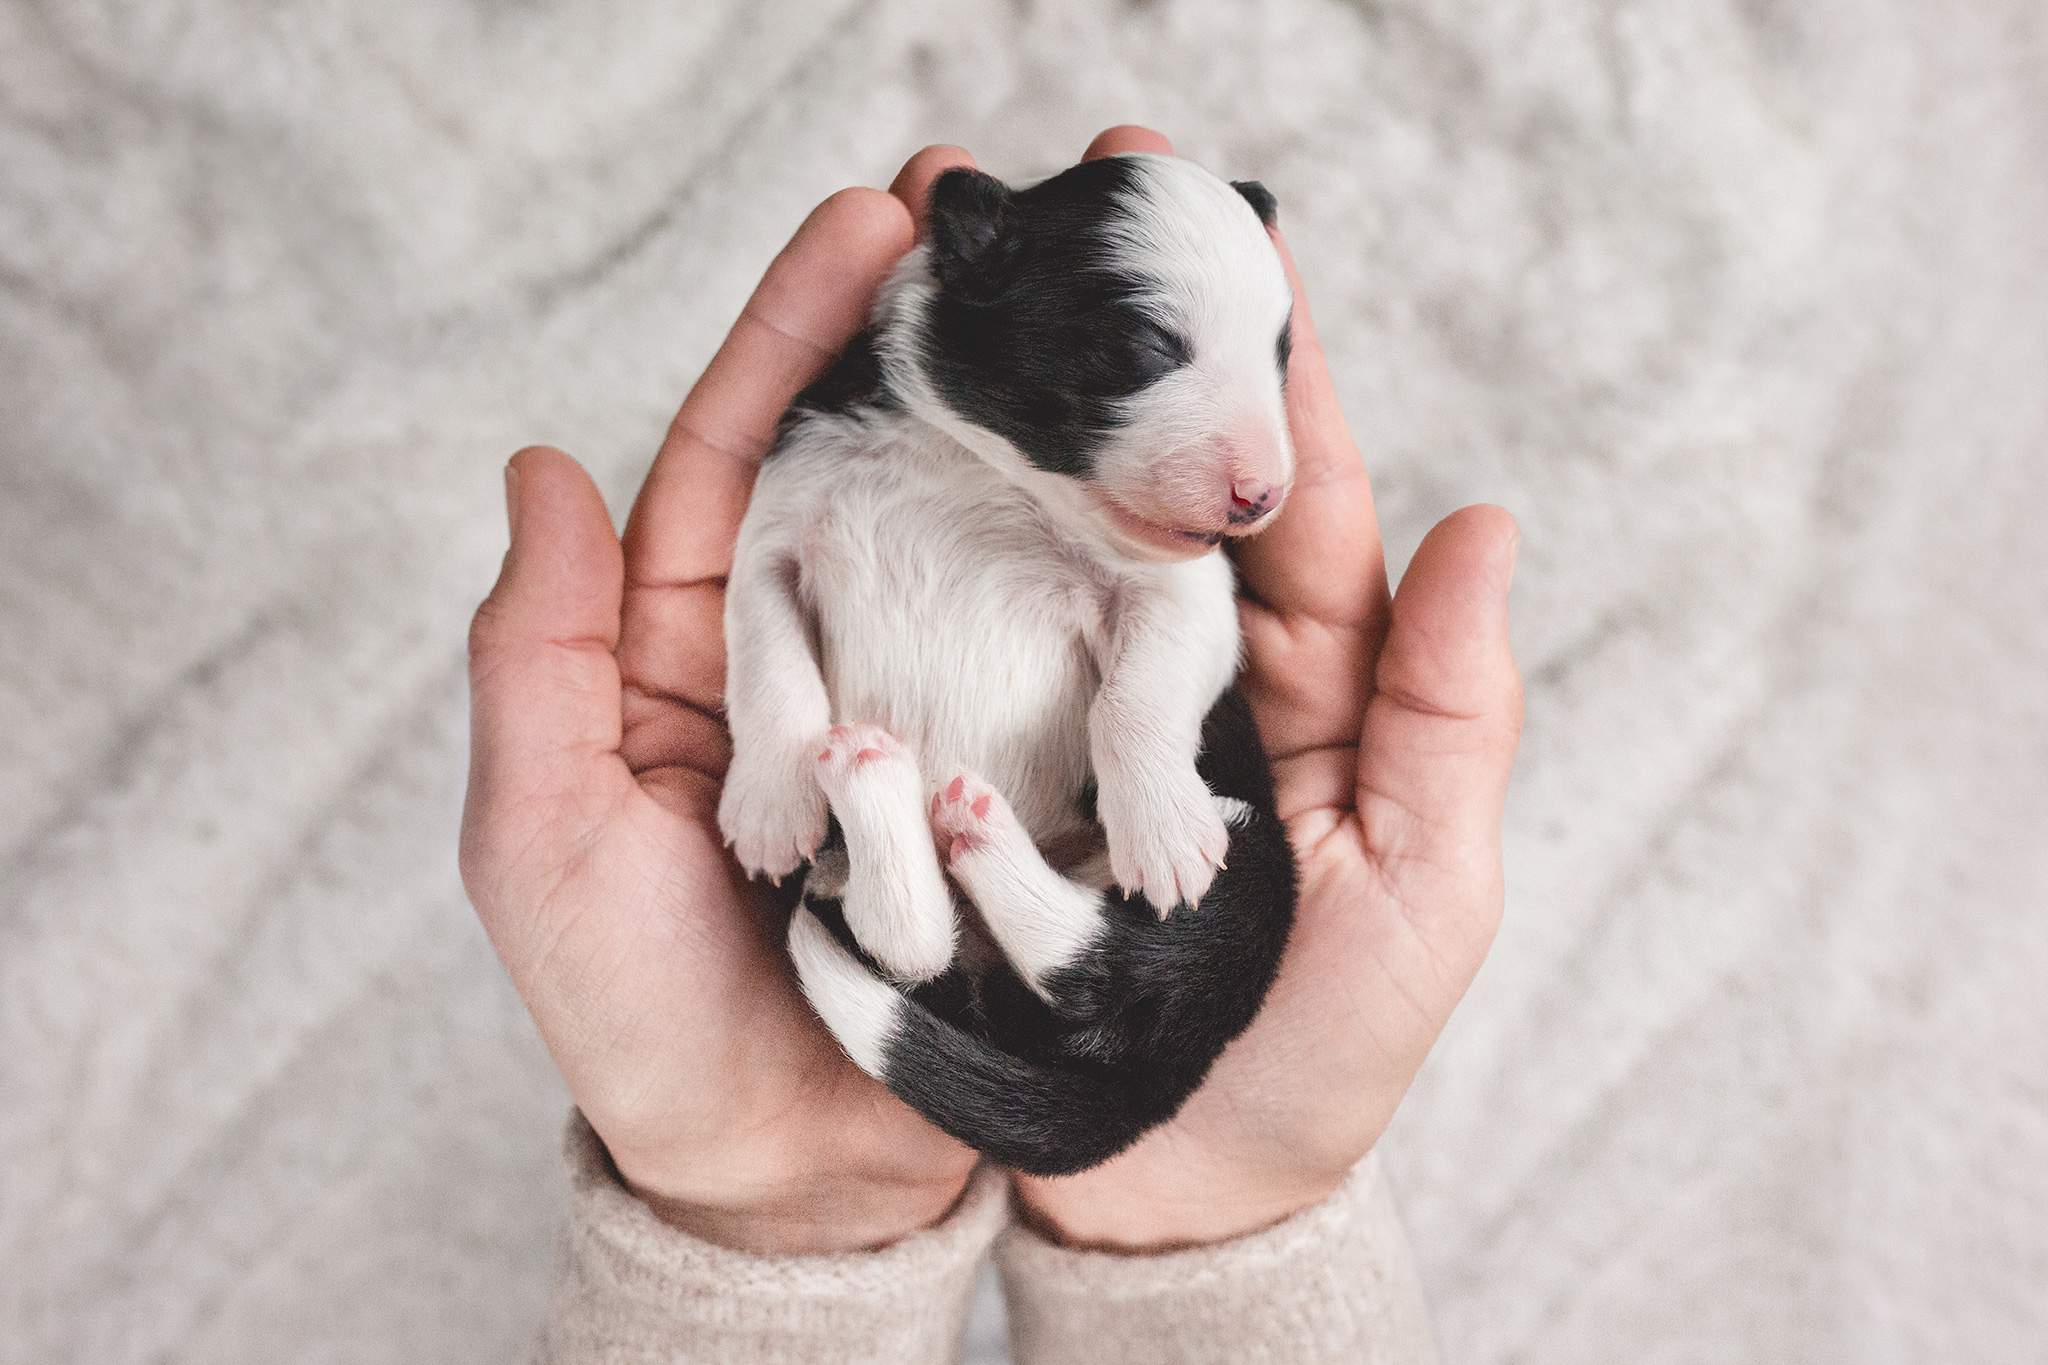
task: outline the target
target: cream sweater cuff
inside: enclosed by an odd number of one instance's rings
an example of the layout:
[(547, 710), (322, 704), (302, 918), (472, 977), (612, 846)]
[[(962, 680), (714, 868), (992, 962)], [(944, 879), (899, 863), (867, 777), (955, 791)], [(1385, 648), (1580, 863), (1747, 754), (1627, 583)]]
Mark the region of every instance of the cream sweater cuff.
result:
[(1369, 1154), (1330, 1199), (1264, 1231), (1214, 1246), (1148, 1257), (1064, 1250), (1019, 1225), (1006, 1232), (996, 1245), (1017, 1365), (1065, 1365), (1109, 1361), (1130, 1365), (1200, 1365), (1206, 1362), (1374, 1362), (1378, 1365), (1424, 1365), (1437, 1359), (1418, 1281), (1376, 1154)]
[(957, 1360), (975, 1269), (1007, 1217), (1007, 1181), (993, 1167), (978, 1168), (956, 1208), (940, 1224), (880, 1251), (809, 1257), (763, 1257), (714, 1246), (664, 1224), (622, 1185), (600, 1140), (577, 1112), (564, 1141), (574, 1199), (571, 1220), (558, 1261), (552, 1315), (536, 1357), (560, 1365), (612, 1365), (625, 1362), (719, 1362), (723, 1365), (759, 1365), (822, 1361), (900, 1365), (939, 1365)]

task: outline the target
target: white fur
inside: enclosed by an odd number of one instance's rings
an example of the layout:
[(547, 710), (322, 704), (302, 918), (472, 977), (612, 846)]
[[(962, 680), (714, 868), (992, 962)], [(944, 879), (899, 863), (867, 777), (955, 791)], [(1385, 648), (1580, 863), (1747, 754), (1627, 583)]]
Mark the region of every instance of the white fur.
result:
[(1133, 157), (1143, 189), (1126, 204), (1131, 214), (1121, 233), (1126, 267), (1157, 281), (1144, 302), (1155, 319), (1189, 341), (1191, 362), (1126, 400), (1126, 424), (1096, 459), (1097, 478), (1118, 503), (1155, 521), (1189, 522), (1207, 511), (1205, 525), (1224, 530), (1230, 476), (1255, 477), (1282, 490), (1293, 481), (1294, 458), (1281, 388), (1274, 380), (1278, 334), (1289, 324), (1293, 297), (1277, 252), (1256, 213), (1237, 190), (1192, 163), (1174, 157), (1140, 154)]
[(1046, 863), (1000, 793), (972, 773), (962, 773), (933, 799), (933, 826), (950, 844), (949, 871), (962, 884), (1004, 954), (1026, 984), (1044, 996), (1046, 977), (1078, 960), (1100, 933), (1102, 888), (1083, 885), (1060, 875)]
[(1156, 558), (1156, 552), (1120, 531), (1113, 519), (1117, 508), (1165, 527), (1244, 535), (1264, 525), (1229, 526), (1227, 497), (1234, 476), (1255, 476), (1283, 491), (1292, 483), (1295, 460), (1276, 368), (1276, 344), (1292, 313), (1292, 291), (1271, 239), (1247, 200), (1226, 182), (1179, 158), (1138, 153), (1126, 156), (1139, 170), (1142, 192), (1127, 201), (1131, 219), (1121, 241), (1124, 268), (1155, 281), (1143, 301), (1158, 321), (1189, 341), (1191, 363), (1125, 400), (1124, 424), (1095, 459), (1100, 486), (1095, 490), (1035, 467), (1003, 437), (963, 420), (939, 399), (917, 365), (915, 332), (936, 294), (925, 245), (908, 254), (885, 286), (875, 312), (882, 359), (890, 383), (920, 418), (982, 457), (1064, 520), (1088, 532), (1126, 558)]
[[(871, 722), (905, 742), (929, 790), (964, 767), (982, 774), (1007, 796), (1036, 842), (1076, 834), (1081, 791), (1092, 773), (1117, 880), (1164, 908), (1205, 890), (1228, 837), (1193, 766), (1202, 718), (1236, 672), (1238, 639), (1231, 570), (1219, 553), (1180, 563), (1136, 563), (1063, 519), (928, 425), (903, 416), (819, 420), (764, 467), (755, 496), (786, 512), (803, 545), (800, 574), (791, 576), (772, 536), (741, 537), (728, 588), (729, 686), (759, 680), (767, 698), (727, 698), (736, 749), (720, 817), (743, 867), (780, 876), (823, 838), (822, 815), (801, 830), (809, 849), (766, 814), (816, 801), (815, 759), (829, 720)], [(791, 648), (791, 619), (814, 622), (817, 655)], [(887, 527), (894, 555), (877, 555), (874, 528)], [(854, 812), (836, 807), (850, 829)]]
[(856, 1065), (873, 1077), (882, 1078), (887, 1048), (907, 1004), (896, 991), (876, 977), (829, 933), (810, 911), (800, 906), (792, 917), (787, 941), (805, 996)]
[(735, 744), (719, 803), (720, 830), (743, 868), (779, 879), (813, 856), (827, 831), (827, 801), (812, 769), (834, 713), (810, 646), (807, 622), (791, 588), (796, 571), (798, 519), (777, 480), (759, 479), (735, 544), (735, 568), (728, 581), (723, 625), (728, 647), (725, 705)]
[[(1037, 470), (1004, 439), (964, 421), (935, 396), (910, 341), (935, 293), (924, 246), (906, 256), (882, 294), (875, 318), (883, 375), (907, 409), (807, 418), (763, 467), (735, 553), (727, 595), (728, 711), (736, 749), (720, 811), (721, 826), (744, 868), (779, 876), (816, 850), (825, 830), (821, 792), (828, 791), (853, 851), (843, 905), (862, 946), (909, 980), (931, 975), (953, 943), (951, 906), (931, 893), (939, 868), (930, 840), (910, 837), (903, 778), (820, 784), (812, 768), (832, 722), (872, 724), (901, 741), (927, 792), (966, 769), (1004, 795), (1022, 837), (1012, 852), (1090, 833), (1079, 803), (1092, 776), (1112, 874), (1128, 891), (1144, 893), (1161, 913), (1205, 893), (1229, 843), (1223, 818), (1194, 767), (1203, 718), (1236, 673), (1239, 642), (1232, 573), (1222, 554), (1135, 541), (1118, 510), (1169, 529), (1228, 530), (1231, 481), (1255, 475), (1284, 490), (1293, 468), (1273, 350), (1292, 300), (1272, 242), (1242, 195), (1205, 172), (1170, 158), (1139, 158), (1144, 186), (1125, 242), (1131, 268), (1156, 281), (1146, 304), (1190, 340), (1193, 363), (1130, 399), (1130, 421), (1097, 463), (1106, 475), (1094, 485)], [(1100, 895), (1075, 889), (1030, 851), (1038, 869), (1011, 879), (1044, 895), (1045, 925), (1026, 931), (1021, 898), (997, 932), (1028, 977), (1070, 959), (1094, 932)]]
[(848, 864), (840, 899), (847, 923), (864, 949), (900, 980), (925, 981), (944, 971), (953, 958), (954, 940), (951, 896), (933, 855), (921, 776), (910, 756), (895, 737), (871, 725), (834, 727), (817, 759), (817, 778), (845, 830)]
[(1194, 903), (1206, 892), (1228, 845), (1228, 834), (1194, 765), (1204, 716), (1235, 675), (1238, 661), (1238, 625), (1227, 560), (1214, 553), (1132, 595), (1117, 629), (1089, 721), (1092, 765), (1098, 782), (1097, 811), (1107, 836), (1112, 873), (1126, 890), (1142, 890), (1162, 917), (1184, 898)]
[(1249, 822), (1255, 812), (1250, 804), (1235, 798), (1217, 795), (1214, 800), (1218, 813), (1227, 827), (1233, 829), (1241, 828)]

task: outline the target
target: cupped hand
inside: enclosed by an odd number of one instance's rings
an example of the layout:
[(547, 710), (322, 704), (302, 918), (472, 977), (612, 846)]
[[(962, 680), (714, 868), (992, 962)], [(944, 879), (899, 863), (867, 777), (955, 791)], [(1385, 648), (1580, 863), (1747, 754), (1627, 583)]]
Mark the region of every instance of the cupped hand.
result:
[(930, 179), (966, 154), (933, 147), (909, 162), (891, 192), (848, 189), (819, 206), (777, 258), (673, 423), (636, 502), (621, 543), (592, 480), (565, 454), (540, 447), (519, 452), (505, 473), (512, 547), (471, 631), (472, 759), (460, 863), (470, 897), (578, 1104), (629, 1185), (668, 1221), (721, 1244), (759, 1252), (812, 1253), (879, 1245), (940, 1220), (958, 1197), (977, 1159), (851, 1064), (802, 999), (783, 943), (785, 920), (725, 854), (715, 816), (731, 743), (721, 721), (723, 584), (754, 476), (785, 406), (864, 323), (879, 285), (913, 241), (912, 203), (922, 206)]
[[(1274, 764), (1278, 803), (1299, 863), (1300, 897), (1293, 934), (1265, 1007), (1178, 1115), (1111, 1162), (1073, 1177), (1016, 1179), (1028, 1218), (1065, 1243), (1135, 1251), (1209, 1243), (1265, 1227), (1326, 1198), (1379, 1137), (1492, 942), (1502, 907), (1500, 832), (1503, 797), (1521, 726), (1521, 690), (1508, 639), (1506, 599), (1518, 538), (1512, 518), (1496, 507), (1468, 507), (1435, 527), (1415, 555), (1396, 596), (1389, 593), (1368, 478), (1345, 425), (1291, 256), (1275, 231), (1296, 297), (1287, 404), (1298, 464), (1296, 485), (1274, 526), (1237, 548), (1247, 666), (1242, 680)], [(1160, 134), (1125, 126), (1100, 135), (1088, 155), (1172, 150)]]

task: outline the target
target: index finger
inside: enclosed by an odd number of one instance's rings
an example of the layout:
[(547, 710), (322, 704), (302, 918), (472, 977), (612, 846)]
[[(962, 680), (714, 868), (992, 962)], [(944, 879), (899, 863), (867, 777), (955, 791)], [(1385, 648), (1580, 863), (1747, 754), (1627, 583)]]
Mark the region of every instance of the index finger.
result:
[(722, 627), (724, 582), (757, 471), (773, 442), (778, 421), (794, 396), (825, 369), (867, 318), (875, 294), (911, 240), (910, 216), (899, 200), (879, 190), (842, 190), (813, 211), (770, 267), (715, 356), (680, 408), (633, 507), (624, 536), (624, 595), (617, 657), (625, 693), (621, 752), (636, 775), (665, 770), (650, 786), (694, 815), (707, 811), (730, 753), (721, 717), (725, 664)]
[(1294, 259), (1280, 231), (1270, 230), (1294, 294), (1289, 365), (1285, 401), (1296, 457), (1296, 483), (1274, 524), (1262, 533), (1232, 546), (1243, 583), (1258, 603), (1283, 616), (1306, 618), (1324, 627), (1363, 627), (1376, 636), (1384, 631), (1390, 603), (1382, 548), (1368, 475), (1342, 413)]
[(925, 240), (928, 202), (933, 182), (946, 171), (958, 167), (977, 168), (972, 155), (962, 148), (948, 144), (933, 144), (922, 149), (907, 161), (890, 186), (890, 193), (903, 202), (913, 216), (918, 240)]
[(773, 441), (777, 422), (795, 395), (823, 371), (866, 320), (876, 294), (897, 259), (911, 246), (911, 218), (900, 200), (880, 190), (857, 188), (839, 191), (813, 211), (768, 269), (731, 331), (682, 405), (637, 497), (625, 534), (627, 589), (695, 583), (724, 576), (754, 476)]
[(1391, 601), (1368, 475), (1344, 420), (1291, 253), (1277, 229), (1271, 231), (1295, 295), (1286, 406), (1297, 462), (1295, 486), (1271, 529), (1232, 546), (1245, 594), (1239, 610), (1247, 654), (1242, 682), (1273, 760), (1283, 819), (1311, 809), (1347, 809), (1356, 796), (1356, 750), (1372, 685), (1372, 665), (1389, 628)]

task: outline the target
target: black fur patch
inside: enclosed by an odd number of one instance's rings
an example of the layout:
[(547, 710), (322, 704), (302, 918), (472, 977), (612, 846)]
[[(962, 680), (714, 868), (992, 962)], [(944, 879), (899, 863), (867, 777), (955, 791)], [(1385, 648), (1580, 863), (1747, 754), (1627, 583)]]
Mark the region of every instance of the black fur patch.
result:
[(1049, 979), (1050, 1006), (1007, 970), (972, 979), (956, 970), (910, 993), (912, 1005), (888, 1048), (884, 1070), (891, 1089), (946, 1131), (1006, 1164), (1035, 1175), (1068, 1174), (1101, 1163), (1174, 1114), (1201, 1082), (1225, 1045), (1252, 1022), (1274, 977), (1292, 924), (1296, 895), (1294, 858), (1276, 813), (1270, 769), (1244, 697), (1234, 687), (1221, 698), (1205, 721), (1199, 771), (1214, 793), (1242, 800), (1254, 809), (1248, 822), (1232, 830), (1227, 863), (1198, 907), (1181, 906), (1162, 923), (1142, 898), (1107, 897), (1105, 930), (1080, 961)]
[(851, 339), (826, 372), (799, 393), (778, 422), (778, 441), (805, 415), (844, 415), (863, 408), (898, 409), (902, 403), (883, 381), (874, 334), (866, 328)]
[(1136, 167), (1117, 157), (1083, 163), (1024, 191), (1012, 191), (984, 173), (963, 168), (947, 171), (933, 186), (929, 210), (933, 271), (940, 285), (921, 343), (922, 361), (941, 397), (964, 418), (1007, 439), (1033, 464), (1052, 472), (1086, 477), (1093, 453), (1120, 424), (1119, 403), (1190, 360), (1187, 342), (1149, 316), (1135, 301), (1144, 281), (1118, 265), (1105, 229), (1123, 199), (1140, 192)]
[(1229, 182), (1250, 203), (1264, 225), (1271, 229), (1277, 221), (1277, 200), (1260, 182), (1253, 180)]

